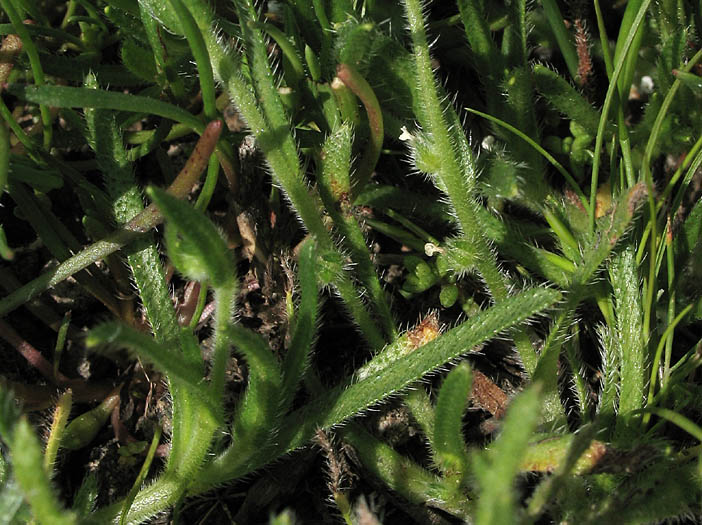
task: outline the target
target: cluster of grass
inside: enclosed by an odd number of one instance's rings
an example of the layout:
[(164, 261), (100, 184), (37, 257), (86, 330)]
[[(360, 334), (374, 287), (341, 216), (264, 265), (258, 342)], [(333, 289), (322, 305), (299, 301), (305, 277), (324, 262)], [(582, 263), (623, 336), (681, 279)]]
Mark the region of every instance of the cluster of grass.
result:
[[(2, 43), (0, 51), (0, 187), (2, 194), (0, 333), (9, 363), (0, 387), (0, 523), (144, 523), (172, 508), (175, 522), (186, 523), (188, 503), (238, 480), (248, 506), (281, 511), (283, 490), (264, 473), (314, 441), (327, 459), (327, 510), (346, 523), (375, 523), (407, 509), (417, 522), (653, 522), (702, 513), (702, 390), (698, 368), (702, 361), (702, 207), (699, 170), (702, 160), (702, 81), (698, 73), (701, 14), (693, 1), (631, 0), (618, 7), (574, 1), (566, 13), (556, 0), (493, 2), (470, 0), (432, 4), (351, 0), (209, 2), (202, 0), (0, 0)], [(131, 465), (131, 489), (105, 486), (110, 475), (93, 470), (77, 481), (66, 473), (105, 447), (111, 433)], [(397, 440), (384, 437), (369, 413), (391, 406), (406, 423)], [(151, 392), (159, 389), (168, 408), (156, 417)], [(271, 524), (294, 522), (295, 509), (271, 516)], [(71, 310), (49, 299), (82, 296)], [(154, 377), (146, 401), (137, 376)], [(398, 503), (368, 506), (378, 492)], [(168, 148), (187, 152), (181, 170)], [(51, 422), (41, 438), (35, 423), (50, 418)], [(135, 404), (147, 414), (136, 426)], [(240, 124), (223, 118), (234, 107)]]

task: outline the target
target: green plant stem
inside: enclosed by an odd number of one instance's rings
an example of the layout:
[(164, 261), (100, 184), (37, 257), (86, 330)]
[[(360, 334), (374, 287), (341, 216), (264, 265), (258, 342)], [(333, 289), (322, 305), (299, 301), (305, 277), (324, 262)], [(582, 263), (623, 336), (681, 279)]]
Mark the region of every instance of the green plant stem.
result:
[[(694, 306), (694, 304), (690, 304), (680, 312), (666, 328), (661, 337), (655, 352), (651, 368), (651, 377), (650, 375), (648, 394), (647, 407), (651, 407), (653, 401), (657, 382), (658, 384), (657, 377), (659, 372), (661, 359), (664, 347), (666, 341), (677, 325)], [(644, 414), (643, 425), (646, 426), (650, 418), (650, 414)]]
[[(667, 270), (667, 281), (668, 299), (667, 320), (668, 324), (672, 323), (675, 317), (676, 305), (675, 274), (675, 259), (672, 226), (669, 219), (665, 234), (666, 242), (665, 242)], [(662, 383), (663, 389), (666, 385), (670, 377), (670, 371), (673, 347), (674, 332), (671, 332), (666, 341)]]
[(149, 448), (141, 468), (130, 491), (123, 504), (120, 522), (120, 525), (125, 525), (127, 516), (132, 503), (137, 494), (141, 490), (144, 480), (145, 480), (151, 465), (162, 434), (162, 428), (157, 425)]
[(607, 75), (610, 80), (614, 70), (613, 62), (606, 30), (605, 21), (600, 6), (599, 0), (594, 0), (594, 4), (600, 41)]
[[(475, 261), (477, 269), (497, 304), (509, 296), (508, 280), (499, 270), (496, 259), (483, 233), (483, 227), (477, 219), (477, 204), (473, 197), (475, 171), (472, 155), (464, 137), (454, 122), (452, 135), (445, 119), (446, 112), (439, 99), (436, 83), (431, 64), (420, 0), (405, 0), (405, 9), (411, 32), (419, 95), (422, 111), (420, 115), (420, 122), (430, 136), (442, 164), (438, 174), (440, 185), (450, 200), (462, 232), (473, 244), (476, 255)], [(518, 330), (514, 336), (515, 343), (528, 373), (532, 373), (536, 366), (536, 358), (529, 338), (525, 332)]]
[(168, 0), (179, 20), (181, 24), (197, 66), (198, 72), (198, 79), (200, 84), (205, 116), (209, 120), (216, 120), (218, 113), (216, 107), (216, 97), (213, 71), (204, 39), (191, 13), (181, 0)]

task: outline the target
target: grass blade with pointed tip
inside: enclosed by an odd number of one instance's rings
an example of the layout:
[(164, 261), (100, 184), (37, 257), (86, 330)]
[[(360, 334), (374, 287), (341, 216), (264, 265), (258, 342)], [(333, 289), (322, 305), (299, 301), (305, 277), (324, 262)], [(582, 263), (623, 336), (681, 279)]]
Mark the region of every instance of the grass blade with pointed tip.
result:
[(153, 98), (141, 96), (101, 90), (63, 86), (33, 86), (17, 84), (11, 84), (7, 86), (6, 91), (24, 100), (53, 107), (88, 108), (110, 109), (161, 116), (185, 124), (200, 133), (204, 130), (205, 124), (191, 113), (179, 107)]

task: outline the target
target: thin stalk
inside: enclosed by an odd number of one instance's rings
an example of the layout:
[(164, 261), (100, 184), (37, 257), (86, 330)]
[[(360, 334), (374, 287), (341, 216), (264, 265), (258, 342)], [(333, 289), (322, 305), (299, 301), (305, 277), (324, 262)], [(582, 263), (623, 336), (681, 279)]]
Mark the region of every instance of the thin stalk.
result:
[(151, 466), (157, 448), (162, 434), (162, 428), (157, 425), (151, 443), (141, 468), (129, 493), (123, 504), (120, 525), (125, 525), (127, 516), (132, 503), (140, 490)]
[[(609, 84), (601, 114), (596, 137), (595, 151), (593, 164), (590, 193), (590, 199), (588, 209), (588, 217), (591, 232), (595, 230), (595, 221), (596, 199), (601, 153), (608, 116), (611, 106), (615, 99), (615, 91), (617, 88), (617, 82), (625, 66), (628, 52), (637, 33), (639, 27), (642, 23), (651, 0), (643, 0), (640, 8), (636, 15), (629, 32), (623, 45)], [(649, 188), (649, 196), (652, 198), (651, 188)]]
[[(677, 325), (694, 306), (694, 304), (690, 304), (683, 309), (667, 327), (660, 339), (654, 355), (654, 358), (652, 363), (647, 402), (647, 407), (652, 407), (656, 386), (659, 382), (657, 378), (660, 368), (660, 363), (665, 343), (668, 338), (672, 333)], [(642, 422), (645, 428), (650, 418), (650, 413), (645, 414)]]
[(564, 19), (555, 0), (542, 0), (541, 2), (544, 12), (554, 36), (568, 68), (570, 74), (573, 79), (577, 79), (578, 75), (579, 62), (577, 54), (570, 35), (569, 35), (564, 23)]
[[(669, 218), (665, 234), (665, 242), (666, 250), (668, 301), (667, 318), (668, 324), (672, 323), (675, 317), (676, 303), (675, 276), (675, 259), (673, 237), (672, 226)], [(673, 345), (674, 331), (670, 335), (666, 340), (663, 372), (662, 385), (664, 388), (669, 379)]]
[[(13, 4), (13, 0), (0, 0), (0, 5), (6, 13), (19, 37), (27, 54), (36, 86), (42, 86), (45, 82), (44, 73), (40, 61), (38, 51), (18, 12)], [(47, 151), (50, 149), (52, 136), (52, 122), (49, 108), (44, 104), (39, 105), (43, 129), (44, 141), (44, 147)]]
[[(646, 183), (649, 194), (648, 196), (650, 233), (649, 242), (649, 271), (646, 289), (644, 326), (644, 334), (648, 337), (650, 332), (651, 320), (653, 313), (653, 301), (656, 284), (656, 256), (658, 248), (658, 237), (656, 219), (656, 204), (653, 192), (654, 184), (650, 164), (654, 149), (665, 117), (672, 102), (674, 96), (680, 86), (681, 82), (679, 78), (674, 81), (663, 102), (652, 127), (650, 136), (645, 149), (641, 167), (641, 177)], [(702, 50), (699, 50), (682, 70), (688, 73), (702, 57)]]
[(582, 190), (571, 174), (547, 151), (535, 141), (518, 129), (506, 122), (500, 119), (472, 108), (466, 107), (465, 110), (480, 116), (504, 128), (513, 133), (526, 142), (538, 152), (562, 174), (566, 181), (580, 199), (584, 206), (588, 205), (587, 200)]
[(205, 115), (208, 120), (216, 120), (218, 113), (216, 107), (216, 98), (214, 77), (210, 60), (205, 42), (202, 33), (199, 29), (195, 20), (190, 12), (186, 7), (181, 0), (168, 0), (176, 14), (182, 27), (197, 66), (198, 72), (198, 78), (200, 85)]

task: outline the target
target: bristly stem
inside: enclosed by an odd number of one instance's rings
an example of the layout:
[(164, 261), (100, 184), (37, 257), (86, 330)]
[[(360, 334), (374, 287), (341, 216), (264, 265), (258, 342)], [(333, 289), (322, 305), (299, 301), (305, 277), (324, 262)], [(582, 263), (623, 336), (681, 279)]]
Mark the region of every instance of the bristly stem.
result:
[[(476, 254), (475, 265), (495, 301), (499, 302), (509, 297), (509, 288), (506, 276), (500, 272), (495, 255), (483, 233), (483, 227), (478, 219), (478, 204), (473, 197), (475, 172), (472, 154), (461, 129), (454, 129), (450, 133), (446, 115), (453, 109), (444, 107), (439, 99), (436, 81), (432, 70), (420, 0), (405, 0), (405, 10), (409, 23), (413, 46), (419, 95), (421, 102), (420, 123), (431, 139), (441, 161), (441, 167), (438, 172), (439, 184), (449, 198), (463, 234), (473, 245)], [(514, 336), (516, 346), (528, 373), (531, 374), (536, 369), (536, 357), (531, 343), (525, 331), (518, 330)], [(455, 127), (457, 118), (450, 123)]]

